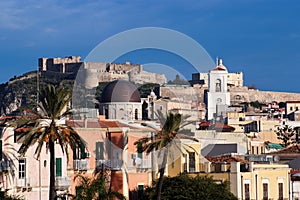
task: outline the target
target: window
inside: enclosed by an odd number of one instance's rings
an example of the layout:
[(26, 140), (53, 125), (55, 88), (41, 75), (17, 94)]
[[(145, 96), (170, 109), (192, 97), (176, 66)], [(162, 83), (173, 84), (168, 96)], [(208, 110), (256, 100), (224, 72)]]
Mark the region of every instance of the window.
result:
[(186, 173), (187, 171), (187, 154), (183, 154), (184, 161), (183, 166), (183, 172)]
[(189, 172), (195, 172), (195, 152), (189, 152)]
[(21, 179), (25, 179), (26, 175), (26, 165), (25, 167), (26, 164), (25, 159), (19, 159), (19, 174), (18, 178)]
[(256, 150), (257, 154), (259, 154), (259, 147), (257, 145)]
[(249, 184), (245, 184), (244, 186), (245, 194), (245, 200), (250, 200), (250, 189)]
[(85, 147), (83, 144), (80, 148), (80, 149), (77, 148), (73, 150), (73, 159), (76, 160), (80, 159), (84, 159), (88, 156), (86, 156)]
[(62, 158), (56, 158), (55, 167), (56, 165), (56, 177), (61, 177), (62, 175)]
[(283, 183), (278, 183), (278, 200), (283, 200)]
[(241, 96), (240, 95), (236, 95), (235, 98), (235, 100), (241, 100)]
[(105, 107), (104, 112), (106, 120), (107, 119), (109, 119), (109, 112), (108, 107)]
[(261, 146), (261, 154), (265, 153), (264, 152), (264, 148), (265, 147)]
[(268, 200), (268, 184), (267, 183), (263, 183), (263, 200)]
[(297, 111), (298, 111), (298, 106), (294, 109)]
[(96, 142), (96, 160), (104, 160), (104, 143), (102, 142)]
[(252, 150), (251, 153), (254, 154), (254, 146), (252, 146)]
[(138, 120), (138, 109), (135, 109), (135, 120)]
[(290, 111), (293, 111), (293, 107), (290, 107)]
[(217, 92), (221, 92), (221, 80), (219, 79), (217, 79), (216, 82), (215, 88), (216, 86), (215, 91)]

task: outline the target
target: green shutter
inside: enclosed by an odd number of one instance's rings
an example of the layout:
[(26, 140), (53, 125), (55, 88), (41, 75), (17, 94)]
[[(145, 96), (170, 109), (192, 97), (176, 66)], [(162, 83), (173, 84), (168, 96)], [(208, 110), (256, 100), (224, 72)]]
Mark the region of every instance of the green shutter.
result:
[(104, 160), (104, 146), (103, 142), (96, 142), (96, 159), (99, 160)]
[(142, 199), (143, 195), (144, 185), (138, 185), (138, 200), (141, 199)]
[(56, 177), (61, 177), (62, 175), (62, 158), (56, 158)]
[(80, 149), (81, 153), (81, 159), (85, 159), (86, 157), (85, 145), (82, 144)]

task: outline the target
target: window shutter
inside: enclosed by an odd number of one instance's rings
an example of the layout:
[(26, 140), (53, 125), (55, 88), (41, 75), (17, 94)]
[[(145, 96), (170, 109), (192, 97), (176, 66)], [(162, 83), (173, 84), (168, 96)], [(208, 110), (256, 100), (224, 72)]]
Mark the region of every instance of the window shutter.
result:
[(62, 158), (56, 158), (56, 177), (61, 177), (62, 175)]
[(104, 146), (103, 142), (96, 142), (96, 159), (99, 160), (104, 160)]
[(81, 147), (80, 151), (81, 149), (81, 159), (85, 159), (87, 156), (86, 157), (85, 145), (82, 144)]

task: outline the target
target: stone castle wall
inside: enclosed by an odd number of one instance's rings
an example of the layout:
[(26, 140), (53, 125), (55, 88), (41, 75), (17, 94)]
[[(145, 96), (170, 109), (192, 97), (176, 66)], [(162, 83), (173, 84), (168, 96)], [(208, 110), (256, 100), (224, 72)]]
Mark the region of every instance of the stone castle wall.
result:
[(40, 71), (52, 73), (56, 73), (77, 74), (78, 70), (80, 75), (77, 80), (84, 84), (88, 88), (98, 87), (98, 82), (110, 82), (114, 80), (121, 79), (131, 81), (135, 83), (143, 84), (148, 83), (154, 83), (163, 84), (167, 82), (166, 78), (164, 74), (157, 74), (149, 72), (143, 71), (142, 65), (138, 64), (132, 64), (128, 62), (120, 64), (118, 63), (82, 62), (80, 56), (69, 56), (71, 57), (59, 58), (40, 58), (38, 61)]
[[(230, 87), (229, 90), (230, 94), (231, 104), (238, 104), (242, 102), (253, 102), (257, 101), (261, 103), (270, 103), (273, 101), (279, 102), (294, 101), (300, 101), (300, 93), (277, 92), (271, 91), (261, 91), (252, 89), (248, 89), (248, 87), (245, 86), (241, 87)], [(208, 89), (204, 87), (198, 87), (195, 85), (194, 87), (184, 86), (173, 86), (167, 85), (160, 88), (160, 97), (168, 97), (171, 99), (176, 99), (184, 101), (194, 101), (196, 100), (201, 103), (204, 103), (204, 91)]]
[(230, 88), (231, 101), (232, 103), (245, 102), (252, 102), (257, 101), (261, 103), (271, 103), (272, 101), (283, 102), (289, 101), (300, 100), (300, 94), (298, 93), (279, 92), (269, 91), (262, 91), (251, 89), (247, 89), (247, 87), (237, 87), (235, 88)]

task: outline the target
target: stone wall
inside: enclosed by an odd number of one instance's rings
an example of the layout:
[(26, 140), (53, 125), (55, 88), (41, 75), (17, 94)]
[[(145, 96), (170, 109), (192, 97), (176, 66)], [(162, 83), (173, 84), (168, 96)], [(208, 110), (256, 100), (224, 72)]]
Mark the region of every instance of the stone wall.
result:
[(262, 91), (251, 89), (246, 88), (248, 87), (235, 87), (229, 89), (231, 97), (231, 102), (233, 103), (246, 102), (252, 102), (257, 101), (261, 103), (271, 103), (272, 101), (283, 102), (289, 101), (300, 100), (300, 94), (298, 93), (279, 92), (269, 91)]

